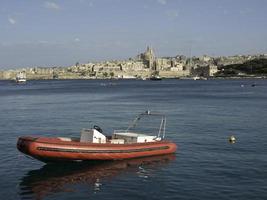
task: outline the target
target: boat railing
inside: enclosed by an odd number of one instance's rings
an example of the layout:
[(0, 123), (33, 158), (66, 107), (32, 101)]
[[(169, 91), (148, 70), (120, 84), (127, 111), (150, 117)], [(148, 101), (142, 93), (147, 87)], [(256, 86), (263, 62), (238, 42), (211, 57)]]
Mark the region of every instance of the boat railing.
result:
[(112, 134), (121, 133), (126, 133), (133, 132), (133, 130), (136, 126), (140, 119), (146, 116), (152, 116), (161, 117), (160, 127), (159, 128), (157, 136), (159, 138), (163, 138), (164, 140), (165, 136), (166, 119), (166, 116), (160, 113), (157, 113), (153, 112), (153, 113), (148, 110), (149, 111), (147, 111), (136, 116), (136, 117), (133, 121), (128, 127), (126, 130), (114, 130), (114, 133)]
[(126, 132), (130, 132), (128, 131), (136, 126), (139, 120), (143, 117), (148, 116), (152, 116), (161, 117), (161, 121), (160, 126), (159, 128), (157, 137), (160, 138), (165, 138), (166, 119), (166, 116), (163, 114), (149, 111), (149, 110), (146, 111), (145, 112), (138, 115), (137, 116), (133, 121), (128, 127), (126, 131)]

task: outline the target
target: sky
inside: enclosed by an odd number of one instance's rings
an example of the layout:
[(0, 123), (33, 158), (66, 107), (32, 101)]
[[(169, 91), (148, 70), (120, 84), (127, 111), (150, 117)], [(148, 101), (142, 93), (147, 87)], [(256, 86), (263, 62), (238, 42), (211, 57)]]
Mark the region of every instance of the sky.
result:
[(46, 0), (0, 0), (0, 69), (41, 66), (45, 67), (60, 66), (70, 66), (77, 62), (82, 63), (109, 60), (121, 60), (133, 57), (145, 50), (148, 45), (152, 47), (157, 57), (182, 55), (191, 56), (199, 56), (204, 55), (219, 56), (267, 53), (267, 0)]

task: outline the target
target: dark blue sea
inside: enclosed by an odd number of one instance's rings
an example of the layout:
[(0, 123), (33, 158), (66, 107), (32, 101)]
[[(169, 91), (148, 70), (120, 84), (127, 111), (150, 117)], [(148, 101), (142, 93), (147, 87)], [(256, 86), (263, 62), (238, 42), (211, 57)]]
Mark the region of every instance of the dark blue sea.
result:
[[(95, 199), (99, 200), (116, 199), (138, 200), (142, 199), (157, 200), (173, 199), (204, 200), (210, 199), (223, 200), (263, 200), (267, 198), (267, 80), (259, 79), (219, 80), (198, 81), (173, 79), (158, 81), (126, 80), (61, 80), (29, 81), (24, 85), (17, 85), (10, 81), (0, 81), (0, 199), (29, 199), (70, 200)], [(174, 155), (111, 162), (67, 164), (61, 165), (48, 165), (25, 156), (16, 149), (16, 141), (19, 136), (28, 135), (55, 136), (79, 136), (81, 128), (89, 128), (94, 124), (99, 125), (107, 134), (112, 133), (114, 129), (125, 129), (134, 117), (145, 110), (161, 112), (167, 115), (167, 123), (166, 127), (167, 139), (172, 140), (178, 145), (178, 152)], [(236, 138), (236, 144), (229, 143), (227, 139), (233, 134)]]

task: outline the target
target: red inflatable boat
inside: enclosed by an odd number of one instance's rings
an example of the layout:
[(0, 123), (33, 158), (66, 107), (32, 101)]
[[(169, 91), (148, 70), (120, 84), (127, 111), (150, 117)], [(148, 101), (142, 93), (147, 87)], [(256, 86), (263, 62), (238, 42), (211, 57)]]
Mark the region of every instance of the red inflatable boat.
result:
[[(82, 129), (80, 138), (55, 137), (56, 138), (23, 136), (18, 139), (17, 146), (18, 150), (25, 154), (44, 162), (67, 161), (101, 160), (119, 160), (133, 158), (161, 155), (170, 154), (175, 152), (177, 147), (175, 143), (165, 140), (165, 134), (166, 116), (159, 114), (153, 114), (148, 111), (142, 114), (141, 114), (134, 120), (133, 124), (129, 126), (127, 130), (121, 131), (115, 131), (109, 138), (102, 133), (101, 127), (95, 126), (91, 129)], [(131, 131), (131, 128), (135, 127), (137, 122), (144, 116), (162, 116), (160, 127), (157, 136), (152, 136), (138, 133)]]

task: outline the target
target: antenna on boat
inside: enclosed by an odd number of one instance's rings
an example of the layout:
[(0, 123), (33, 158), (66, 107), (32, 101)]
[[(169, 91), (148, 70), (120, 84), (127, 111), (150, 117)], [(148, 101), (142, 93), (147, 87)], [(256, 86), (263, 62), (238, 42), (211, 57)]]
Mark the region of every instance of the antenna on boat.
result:
[(162, 138), (164, 139), (165, 138), (165, 134), (166, 122), (166, 116), (164, 115), (162, 115), (162, 118), (159, 130), (158, 135), (158, 137), (160, 137), (162, 133)]
[(163, 121), (164, 119), (163, 132), (163, 137), (162, 135), (163, 139), (165, 138), (165, 134), (166, 122), (166, 116), (164, 116)]
[(158, 134), (158, 139), (160, 136), (161, 132), (163, 125), (164, 127), (164, 122), (163, 117), (160, 124), (160, 126)]

